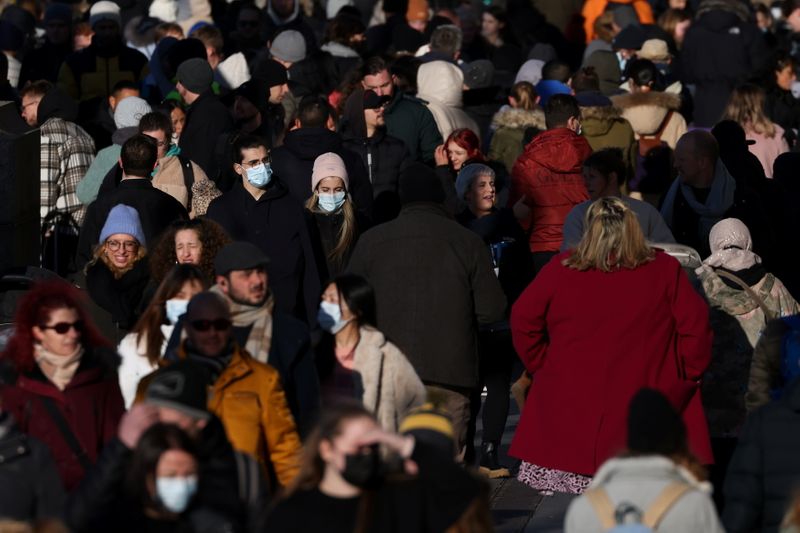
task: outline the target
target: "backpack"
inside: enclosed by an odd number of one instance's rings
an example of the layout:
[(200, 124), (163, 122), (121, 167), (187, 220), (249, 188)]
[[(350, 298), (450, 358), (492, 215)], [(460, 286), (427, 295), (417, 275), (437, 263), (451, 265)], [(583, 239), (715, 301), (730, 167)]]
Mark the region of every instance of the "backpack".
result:
[(661, 140), (665, 130), (675, 112), (670, 109), (653, 137), (642, 137), (637, 141), (636, 166), (633, 178), (629, 181), (628, 185), (631, 191), (652, 192), (661, 192), (660, 183), (669, 183), (671, 178), (670, 170), (672, 166), (671, 161), (671, 150), (667, 143)]
[[(670, 508), (686, 493), (693, 489), (686, 483), (677, 482), (669, 485), (661, 492), (647, 510), (643, 512), (635, 506), (629, 503), (623, 502), (615, 507), (607, 493), (602, 487), (589, 490), (585, 494), (588, 501), (601, 522), (601, 526), (606, 533), (651, 533), (655, 531), (661, 520)], [(635, 517), (635, 522), (628, 521), (629, 516)]]
[(46, 215), (41, 225), (41, 267), (54, 272), (63, 277), (77, 270), (76, 261), (80, 229), (78, 224), (70, 213), (57, 210), (53, 210)]

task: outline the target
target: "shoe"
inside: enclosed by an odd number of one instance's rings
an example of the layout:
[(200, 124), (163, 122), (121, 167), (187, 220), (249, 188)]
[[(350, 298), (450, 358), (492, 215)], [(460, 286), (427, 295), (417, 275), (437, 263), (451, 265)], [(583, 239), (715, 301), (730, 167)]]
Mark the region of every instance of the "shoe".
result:
[(490, 479), (505, 478), (512, 477), (508, 468), (499, 464), (498, 456), (497, 443), (491, 442), (484, 442), (481, 447), (481, 455), (479, 471)]
[(520, 411), (521, 412), (525, 404), (527, 394), (531, 384), (531, 379), (527, 372), (523, 372), (519, 379), (517, 380), (511, 385), (510, 390), (512, 396), (517, 404)]

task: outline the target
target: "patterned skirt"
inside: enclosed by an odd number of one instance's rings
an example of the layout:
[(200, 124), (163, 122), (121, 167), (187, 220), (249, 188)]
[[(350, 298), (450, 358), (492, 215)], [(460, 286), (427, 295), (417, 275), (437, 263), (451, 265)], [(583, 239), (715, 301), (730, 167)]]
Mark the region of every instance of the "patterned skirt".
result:
[(517, 480), (539, 491), (544, 495), (551, 495), (555, 492), (574, 494), (582, 494), (589, 486), (592, 480), (591, 477), (544, 467), (522, 461), (518, 471)]

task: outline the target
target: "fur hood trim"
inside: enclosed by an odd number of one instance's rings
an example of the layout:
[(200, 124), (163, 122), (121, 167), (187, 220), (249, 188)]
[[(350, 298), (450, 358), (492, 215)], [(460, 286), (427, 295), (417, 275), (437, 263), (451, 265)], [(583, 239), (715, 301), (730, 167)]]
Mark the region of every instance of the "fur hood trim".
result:
[(652, 91), (650, 92), (631, 93), (612, 96), (611, 99), (615, 106), (622, 109), (623, 111), (634, 107), (645, 106), (654, 106), (676, 111), (680, 109), (681, 103), (680, 95), (664, 92)]
[(585, 121), (586, 119), (611, 120), (622, 118), (621, 110), (615, 106), (596, 106), (584, 107), (580, 107), (582, 117)]
[(499, 111), (495, 114), (492, 120), (492, 129), (497, 129), (503, 127), (518, 129), (531, 127), (535, 127), (541, 130), (546, 130), (544, 113), (541, 109), (537, 109), (530, 111), (522, 109), (507, 108)]

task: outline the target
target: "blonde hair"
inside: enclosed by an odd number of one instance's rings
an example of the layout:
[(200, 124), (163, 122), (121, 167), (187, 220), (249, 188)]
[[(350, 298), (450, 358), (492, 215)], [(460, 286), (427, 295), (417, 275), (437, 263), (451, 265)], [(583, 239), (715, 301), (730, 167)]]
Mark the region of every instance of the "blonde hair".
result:
[(751, 131), (758, 134), (762, 134), (769, 138), (775, 137), (776, 131), (775, 124), (764, 114), (765, 94), (762, 88), (753, 84), (743, 84), (733, 89), (722, 119), (729, 119), (741, 124), (745, 131)]
[[(357, 229), (357, 225), (354, 206), (347, 191), (344, 203), (342, 207), (343, 219), (343, 223), (340, 229), (336, 245), (328, 254), (327, 259), (331, 261), (338, 261), (344, 258), (346, 253), (355, 240)], [(319, 208), (318, 203), (319, 195), (317, 190), (315, 189), (305, 205), (306, 209), (313, 213), (331, 214)]]
[(112, 263), (105, 252), (105, 242), (95, 245), (91, 259), (86, 265), (83, 273), (88, 273), (88, 270), (99, 261), (105, 264), (112, 273), (115, 279), (120, 279), (124, 274), (133, 269), (136, 263), (145, 258), (147, 254), (146, 249), (143, 245), (139, 244), (136, 255), (128, 267), (121, 269)]
[(517, 102), (518, 108), (528, 111), (534, 110), (536, 107), (536, 92), (534, 87), (530, 82), (522, 81), (514, 84), (510, 91), (510, 96)]
[(647, 244), (635, 214), (620, 198), (604, 197), (591, 204), (585, 218), (585, 233), (571, 256), (563, 260), (562, 265), (581, 271), (595, 269), (605, 272), (611, 272), (623, 268), (634, 269), (654, 259), (655, 253)]

